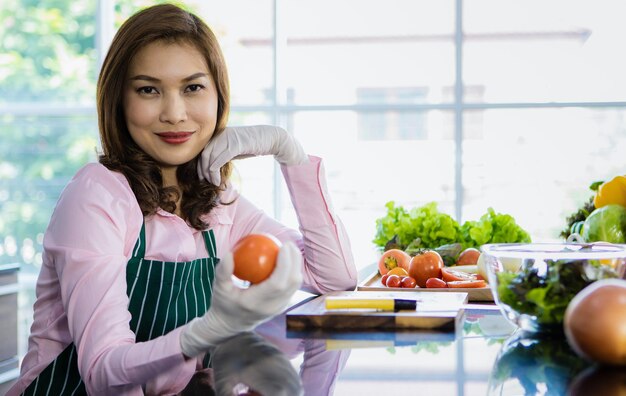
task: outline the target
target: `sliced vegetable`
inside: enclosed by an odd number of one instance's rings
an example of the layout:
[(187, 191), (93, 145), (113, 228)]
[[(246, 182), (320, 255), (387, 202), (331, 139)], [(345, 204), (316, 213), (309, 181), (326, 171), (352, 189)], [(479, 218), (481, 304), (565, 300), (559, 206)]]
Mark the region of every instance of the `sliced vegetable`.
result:
[(392, 269), (386, 274), (389, 275), (397, 275), (401, 277), (409, 276), (408, 275), (408, 271), (405, 269), (401, 267), (397, 267)]
[(447, 282), (448, 287), (451, 288), (480, 288), (487, 287), (487, 283), (483, 280), (465, 280), (463, 281), (455, 281)]
[(390, 249), (383, 253), (379, 260), (378, 266), (380, 274), (384, 275), (391, 270), (395, 268), (403, 268), (408, 271), (409, 264), (411, 257), (405, 252), (399, 249)]
[(449, 269), (454, 271), (463, 272), (470, 274), (476, 274), (478, 271), (478, 265), (454, 265), (456, 266), (446, 267)]
[(476, 275), (454, 270), (449, 268), (443, 268), (441, 271), (441, 277), (445, 282), (458, 281), (472, 281), (477, 280)]

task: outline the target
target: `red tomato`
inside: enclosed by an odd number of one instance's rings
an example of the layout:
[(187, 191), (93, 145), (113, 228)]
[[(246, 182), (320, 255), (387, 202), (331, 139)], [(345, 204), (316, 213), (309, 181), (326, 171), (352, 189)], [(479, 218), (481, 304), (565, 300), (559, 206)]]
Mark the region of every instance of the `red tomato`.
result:
[(386, 286), (389, 287), (394, 287), (396, 288), (401, 286), (401, 280), (399, 276), (397, 275), (390, 275), (387, 279)]
[(428, 250), (414, 256), (411, 260), (409, 266), (409, 275), (415, 279), (419, 287), (426, 287), (426, 281), (430, 278), (441, 278), (441, 271), (444, 266), (444, 262), (441, 256), (435, 250)]
[(477, 280), (477, 275), (451, 269), (452, 268), (442, 268), (442, 279), (447, 282), (456, 281), (470, 281)]
[(388, 271), (398, 267), (403, 268), (408, 271), (409, 265), (411, 258), (407, 253), (399, 249), (391, 249), (384, 252), (380, 258), (378, 265), (380, 274), (383, 275), (387, 273)]
[(406, 276), (401, 279), (401, 287), (404, 288), (415, 288), (417, 284), (415, 279), (409, 276)]
[(437, 278), (428, 278), (426, 282), (426, 287), (429, 288), (447, 288), (448, 286), (444, 280)]
[(480, 251), (474, 248), (468, 248), (464, 250), (463, 250), (459, 256), (459, 257), (456, 264), (459, 265), (476, 265), (478, 261), (478, 259), (481, 253)]
[(451, 288), (480, 288), (487, 287), (487, 283), (483, 280), (466, 280), (464, 281), (455, 281), (447, 282), (448, 287)]
[(268, 278), (275, 268), (276, 261), (281, 243), (273, 236), (266, 234), (249, 234), (238, 241), (233, 248), (234, 274), (237, 278), (251, 282), (252, 284), (259, 283)]
[(386, 274), (381, 277), (381, 281), (382, 285), (386, 286), (386, 282), (389, 276), (391, 275), (388, 274)]

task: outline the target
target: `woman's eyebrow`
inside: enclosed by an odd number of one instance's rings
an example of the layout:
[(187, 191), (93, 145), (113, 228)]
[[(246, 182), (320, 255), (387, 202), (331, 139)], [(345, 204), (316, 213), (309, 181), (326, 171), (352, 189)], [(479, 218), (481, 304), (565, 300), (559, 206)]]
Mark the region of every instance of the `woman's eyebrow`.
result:
[[(161, 80), (157, 78), (151, 76), (145, 75), (139, 75), (132, 77), (129, 79), (133, 81), (140, 80), (141, 80), (153, 82), (160, 82)], [(182, 81), (186, 82), (197, 79), (199, 78), (208, 76), (208, 74), (203, 72), (199, 72), (191, 75), (182, 79)]]
[(194, 74), (193, 74), (183, 79), (183, 81), (187, 82), (193, 80), (194, 80), (199, 78), (208, 76), (208, 74), (203, 72), (199, 72)]

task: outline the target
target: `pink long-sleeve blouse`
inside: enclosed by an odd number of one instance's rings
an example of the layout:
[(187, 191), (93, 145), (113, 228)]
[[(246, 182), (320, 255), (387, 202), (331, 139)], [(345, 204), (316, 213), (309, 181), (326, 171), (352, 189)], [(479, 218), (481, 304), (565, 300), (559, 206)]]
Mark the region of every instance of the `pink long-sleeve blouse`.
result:
[[(144, 219), (135, 197), (124, 176), (94, 162), (82, 168), (64, 189), (45, 234), (43, 262), (36, 289), (37, 296), (27, 355), (23, 359), (20, 378), (7, 395), (19, 395), (53, 359), (72, 342), (77, 346), (79, 371), (89, 393), (103, 395), (175, 394), (183, 389), (197, 368), (197, 360), (184, 358), (178, 339), (183, 326), (150, 341), (137, 343), (129, 325), (128, 298), (126, 292), (125, 268), (139, 234)], [(222, 194), (222, 202), (235, 202), (230, 205), (220, 205), (206, 216), (216, 239), (218, 257), (230, 249), (244, 235), (255, 232), (268, 232), (283, 241), (292, 240), (300, 247), (304, 257), (304, 278), (302, 289), (315, 293), (353, 289), (356, 284), (356, 271), (345, 229), (333, 211), (326, 185), (322, 160), (311, 155), (309, 164), (281, 167), (300, 226), (299, 232), (286, 227), (267, 215), (231, 187)], [(178, 216), (159, 210), (156, 214), (145, 219), (146, 235), (146, 259), (165, 261), (189, 261), (207, 255), (202, 233), (190, 227)]]

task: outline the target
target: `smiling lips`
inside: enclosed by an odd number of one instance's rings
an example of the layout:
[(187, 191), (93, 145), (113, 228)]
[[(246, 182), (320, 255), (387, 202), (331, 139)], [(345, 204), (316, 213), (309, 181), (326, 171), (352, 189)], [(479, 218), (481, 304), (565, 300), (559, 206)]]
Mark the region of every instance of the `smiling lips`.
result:
[(181, 144), (189, 140), (193, 132), (164, 132), (160, 133), (155, 134), (165, 142), (169, 144)]

